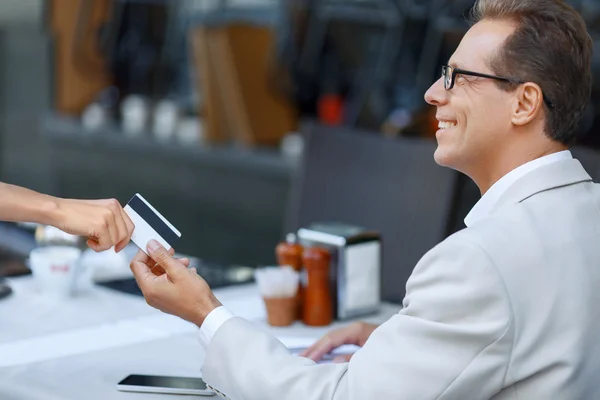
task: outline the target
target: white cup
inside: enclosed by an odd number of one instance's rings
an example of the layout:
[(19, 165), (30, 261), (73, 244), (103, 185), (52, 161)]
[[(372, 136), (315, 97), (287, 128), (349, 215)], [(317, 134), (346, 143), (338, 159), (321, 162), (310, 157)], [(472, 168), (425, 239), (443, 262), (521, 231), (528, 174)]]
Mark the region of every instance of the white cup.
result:
[(44, 293), (61, 297), (68, 297), (74, 294), (77, 288), (78, 281), (85, 271), (82, 271), (79, 265), (81, 250), (73, 247), (63, 246), (49, 246), (35, 249), (30, 253), (30, 266), (35, 280), (38, 286)]

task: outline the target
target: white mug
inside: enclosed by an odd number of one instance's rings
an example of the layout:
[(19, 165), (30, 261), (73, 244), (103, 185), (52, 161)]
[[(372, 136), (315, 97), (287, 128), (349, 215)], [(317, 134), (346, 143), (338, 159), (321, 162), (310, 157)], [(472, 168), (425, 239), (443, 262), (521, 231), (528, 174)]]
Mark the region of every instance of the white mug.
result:
[(30, 266), (35, 280), (38, 286), (43, 292), (60, 297), (68, 297), (74, 294), (80, 276), (83, 272), (79, 265), (81, 250), (77, 248), (65, 246), (49, 246), (35, 249), (30, 253)]

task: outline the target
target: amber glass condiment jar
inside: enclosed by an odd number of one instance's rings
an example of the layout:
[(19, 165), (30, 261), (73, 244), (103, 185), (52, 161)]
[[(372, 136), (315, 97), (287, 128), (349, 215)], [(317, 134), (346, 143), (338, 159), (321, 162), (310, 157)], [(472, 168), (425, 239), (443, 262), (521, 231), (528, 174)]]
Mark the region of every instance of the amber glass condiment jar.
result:
[(296, 234), (291, 233), (286, 236), (286, 241), (279, 243), (276, 247), (276, 253), (277, 261), (280, 266), (288, 265), (292, 267), (297, 271), (300, 272), (302, 267), (303, 247), (296, 242)]
[[(286, 241), (279, 243), (276, 247), (276, 256), (279, 267), (280, 266), (288, 265), (301, 274), (303, 262), (303, 247), (297, 243), (296, 234), (290, 233), (286, 237)], [(301, 318), (303, 301), (303, 288), (301, 280), (298, 285), (298, 289), (296, 297), (296, 319)]]
[(304, 291), (302, 317), (303, 322), (307, 325), (314, 326), (322, 326), (329, 325), (333, 319), (333, 309), (329, 283), (330, 254), (326, 249), (318, 247), (309, 247), (304, 250), (303, 257), (303, 263), (307, 273), (307, 284)]

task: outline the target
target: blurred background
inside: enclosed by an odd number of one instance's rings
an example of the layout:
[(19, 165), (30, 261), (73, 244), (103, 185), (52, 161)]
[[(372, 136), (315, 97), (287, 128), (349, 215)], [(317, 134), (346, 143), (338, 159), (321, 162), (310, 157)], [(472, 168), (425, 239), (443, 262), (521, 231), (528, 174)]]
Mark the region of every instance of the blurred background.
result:
[[(446, 62), (468, 27), (465, 20), (473, 0), (25, 0), (3, 0), (0, 4), (0, 180), (62, 197), (85, 198), (117, 198), (122, 204), (139, 192), (184, 234), (176, 250), (225, 268), (234, 265), (254, 267), (275, 264), (275, 246), (289, 233), (316, 221), (337, 221), (381, 231), (384, 245), (383, 298), (399, 302), (404, 294), (404, 281), (419, 258), (431, 247), (464, 225), (462, 220), (479, 196), (477, 188), (462, 175), (436, 166), (432, 157), (435, 146), (435, 111), (424, 103), (423, 94), (439, 75), (440, 65)], [(597, 155), (600, 94), (600, 52), (593, 53), (594, 86), (592, 99), (578, 133), (580, 143), (575, 151), (595, 178), (600, 174), (600, 160)], [(33, 245), (31, 230), (6, 224), (0, 230), (0, 243), (5, 254), (27, 255)], [(572, 0), (572, 4), (582, 13), (598, 46), (600, 31), (600, 0)], [(5, 275), (27, 272), (0, 266)]]

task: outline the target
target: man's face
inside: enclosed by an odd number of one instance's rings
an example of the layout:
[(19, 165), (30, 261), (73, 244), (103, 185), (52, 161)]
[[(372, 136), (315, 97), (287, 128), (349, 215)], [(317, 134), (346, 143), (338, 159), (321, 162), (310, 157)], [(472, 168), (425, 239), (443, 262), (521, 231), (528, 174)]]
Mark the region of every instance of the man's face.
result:
[[(425, 94), (425, 99), (429, 104), (437, 107), (436, 117), (439, 122), (436, 137), (438, 144), (434, 157), (437, 163), (463, 172), (472, 177), (472, 172), (494, 162), (494, 153), (506, 138), (511, 128), (511, 112), (514, 107), (514, 94), (504, 91), (497, 87), (495, 80), (457, 74), (453, 88), (449, 91), (445, 90), (442, 78), (435, 82)], [(503, 44), (506, 38), (512, 34), (515, 28), (511, 22), (484, 20), (475, 25), (466, 33), (459, 46), (448, 62), (450, 66), (470, 71), (494, 75), (493, 71), (488, 67), (487, 62)]]

